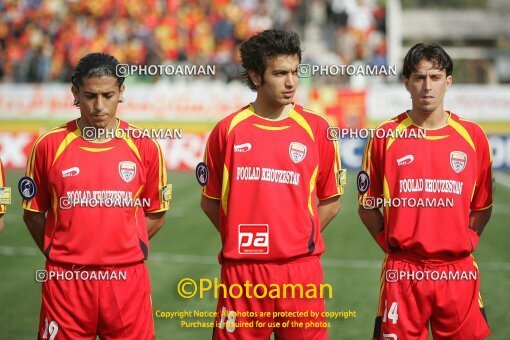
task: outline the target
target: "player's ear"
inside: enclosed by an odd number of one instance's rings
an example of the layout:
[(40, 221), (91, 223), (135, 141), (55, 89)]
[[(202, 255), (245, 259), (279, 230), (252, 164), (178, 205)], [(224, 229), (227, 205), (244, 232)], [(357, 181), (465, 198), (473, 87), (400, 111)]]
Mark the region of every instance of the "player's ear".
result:
[(409, 89), (409, 78), (405, 77), (404, 78), (404, 84), (407, 91), (410, 92)]
[(119, 88), (120, 95), (122, 98), (122, 95), (125, 89), (125, 85), (123, 83)]
[(261, 84), (261, 78), (260, 74), (259, 74), (254, 70), (248, 70), (248, 73), (251, 80), (256, 86), (260, 86)]
[(445, 91), (449, 91), (447, 90), (451, 87), (453, 80), (453, 79), (452, 75), (448, 75), (450, 76), (447, 76), (446, 81), (446, 87)]
[(79, 104), (79, 89), (74, 85), (72, 85), (71, 88), (72, 94), (73, 92), (74, 100), (74, 104), (75, 106), (78, 102)]

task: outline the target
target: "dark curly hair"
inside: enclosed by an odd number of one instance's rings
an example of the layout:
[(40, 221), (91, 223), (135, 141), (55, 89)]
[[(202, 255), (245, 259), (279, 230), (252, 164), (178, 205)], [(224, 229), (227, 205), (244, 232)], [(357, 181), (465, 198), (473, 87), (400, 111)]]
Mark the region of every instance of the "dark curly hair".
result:
[(302, 53), (298, 34), (292, 31), (276, 30), (266, 30), (251, 37), (240, 45), (240, 52), (243, 69), (245, 69), (241, 76), (251, 90), (256, 91), (258, 87), (252, 82), (247, 71), (252, 70), (261, 76), (261, 83), (264, 84), (263, 76), (266, 69), (268, 60), (281, 55), (297, 55), (301, 63)]
[(79, 87), (82, 83), (83, 78), (98, 77), (107, 76), (116, 77), (119, 88), (124, 83), (125, 77), (121, 77), (116, 74), (116, 69), (120, 62), (112, 55), (105, 53), (91, 53), (82, 58), (81, 58), (73, 72), (71, 77), (71, 81), (74, 86)]
[(448, 77), (453, 74), (453, 63), (451, 57), (446, 53), (442, 47), (435, 43), (429, 44), (419, 43), (416, 44), (409, 50), (404, 59), (403, 71), (403, 75), (405, 78), (409, 78), (412, 72), (416, 72), (416, 66), (424, 59), (432, 62), (434, 69), (445, 70)]

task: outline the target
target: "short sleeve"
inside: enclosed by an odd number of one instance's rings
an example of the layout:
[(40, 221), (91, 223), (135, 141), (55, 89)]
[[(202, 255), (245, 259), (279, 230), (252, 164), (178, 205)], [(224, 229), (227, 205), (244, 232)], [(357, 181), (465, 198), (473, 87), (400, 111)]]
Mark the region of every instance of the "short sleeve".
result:
[(343, 194), (343, 188), (345, 184), (345, 170), (342, 170), (339, 146), (338, 140), (330, 140), (326, 138), (329, 125), (324, 124), (320, 129), (318, 134), (315, 137), (318, 138), (319, 156), (319, 163), (317, 180), (316, 184), (317, 190), (317, 196), (320, 200), (324, 200), (336, 196)]
[[(0, 188), (5, 187), (6, 187), (6, 181), (5, 174), (2, 162), (0, 161)], [(0, 204), (0, 215), (5, 213), (6, 211), (6, 205), (2, 204)]]
[(140, 198), (147, 200), (150, 204), (144, 206), (144, 211), (147, 213), (153, 213), (167, 210), (170, 208), (171, 192), (171, 185), (167, 184), (167, 174), (165, 160), (159, 143), (155, 140), (148, 139), (146, 146), (146, 151), (144, 154), (144, 159), (146, 170), (146, 181)]
[(225, 155), (225, 141), (222, 137), (219, 123), (213, 130), (209, 136), (204, 155), (204, 162), (207, 166), (208, 176), (207, 182), (202, 190), (202, 194), (207, 197), (213, 199), (221, 199), (222, 180)]
[[(35, 185), (35, 196), (31, 199), (22, 199), (22, 205), (23, 209), (36, 212), (46, 212), (49, 208), (51, 204), (51, 196), (49, 190), (49, 182), (48, 177), (49, 165), (51, 162), (47, 140), (43, 138), (39, 138), (35, 142), (27, 162), (27, 165), (25, 175), (26, 176), (32, 179)], [(29, 192), (32, 190), (30, 181), (26, 180), (20, 183), (20, 190)]]
[(478, 136), (476, 145), (477, 161), (477, 172), (475, 188), (471, 203), (471, 210), (483, 210), (489, 208), (493, 202), (493, 192), (492, 157), (489, 142), (484, 132), (480, 130)]
[(366, 143), (362, 160), (361, 170), (357, 178), (358, 200), (359, 204), (365, 206), (371, 206), (375, 198), (383, 197), (383, 180), (384, 162), (383, 157), (384, 139), (380, 138), (370, 138)]

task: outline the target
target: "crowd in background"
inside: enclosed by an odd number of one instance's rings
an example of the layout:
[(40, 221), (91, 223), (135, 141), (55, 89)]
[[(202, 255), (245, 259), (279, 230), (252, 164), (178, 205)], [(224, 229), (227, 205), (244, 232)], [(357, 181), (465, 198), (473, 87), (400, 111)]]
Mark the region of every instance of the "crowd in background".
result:
[(385, 13), (384, 8), (377, 0), (195, 0), (184, 1), (176, 0), (90, 0), (86, 1), (66, 0), (0, 0), (0, 82), (68, 82), (73, 68), (81, 57), (93, 51), (107, 52), (114, 55), (123, 63), (148, 65), (178, 63), (217, 65), (216, 77), (228, 81), (239, 77), (240, 69), (238, 52), (240, 43), (256, 32), (269, 28), (294, 29), (300, 34), (305, 52), (306, 61), (314, 63), (326, 63), (330, 61), (347, 64), (357, 61), (372, 65), (386, 65)]

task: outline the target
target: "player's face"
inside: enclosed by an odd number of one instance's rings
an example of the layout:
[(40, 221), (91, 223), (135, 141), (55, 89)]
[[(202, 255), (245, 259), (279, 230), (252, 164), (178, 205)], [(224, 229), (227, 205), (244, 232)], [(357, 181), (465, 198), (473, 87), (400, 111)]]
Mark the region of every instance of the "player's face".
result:
[(296, 55), (281, 55), (267, 60), (267, 67), (264, 74), (264, 84), (259, 86), (258, 91), (258, 96), (262, 96), (263, 99), (271, 105), (286, 105), (291, 103), (295, 94), (298, 82), (297, 68), (299, 63), (299, 57)]
[(445, 93), (451, 85), (452, 81), (452, 76), (447, 76), (446, 71), (435, 68), (432, 62), (424, 59), (418, 65), (415, 72), (412, 72), (409, 78), (405, 78), (405, 83), (406, 89), (410, 92), (412, 100), (413, 110), (420, 113), (429, 114), (439, 110), (443, 110), (443, 101)]
[(102, 77), (94, 77), (82, 79), (82, 85), (77, 88), (73, 84), (72, 89), (73, 94), (79, 101), (79, 106), (83, 122), (85, 126), (90, 126), (98, 128), (114, 128), (116, 124), (115, 116), (119, 100), (124, 90), (124, 84), (119, 88), (116, 77), (107, 76)]

